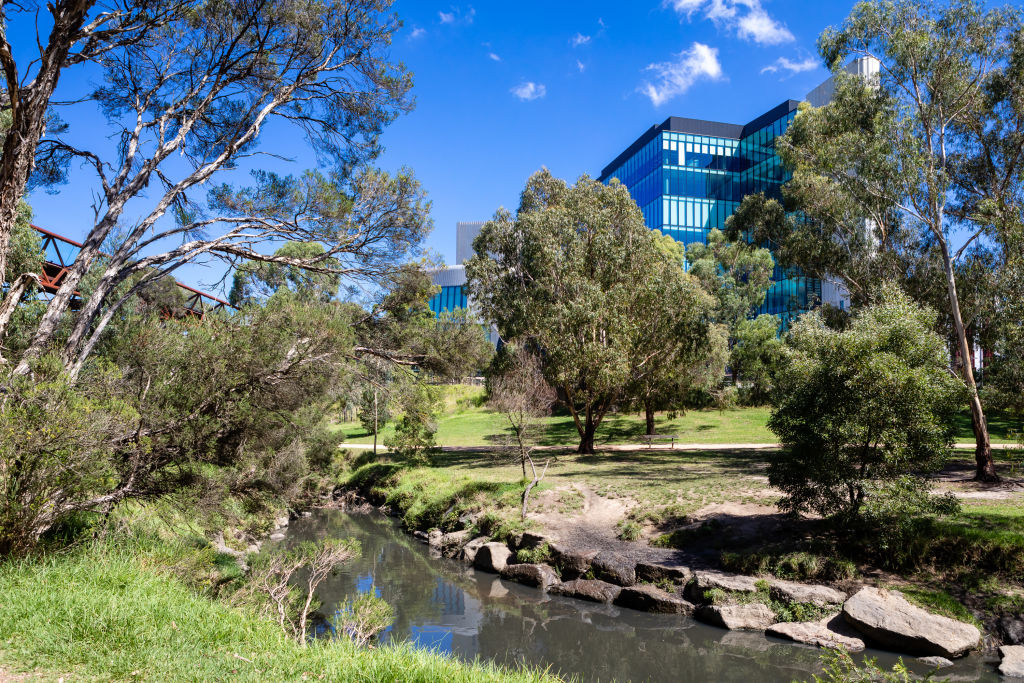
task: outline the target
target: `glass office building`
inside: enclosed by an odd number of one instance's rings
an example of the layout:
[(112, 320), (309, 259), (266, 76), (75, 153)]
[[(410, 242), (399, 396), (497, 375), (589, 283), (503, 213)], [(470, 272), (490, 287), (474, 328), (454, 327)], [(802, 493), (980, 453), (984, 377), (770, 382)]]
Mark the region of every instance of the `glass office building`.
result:
[[(789, 100), (745, 125), (723, 123), (676, 117), (671, 117), (648, 130), (601, 172), (600, 180), (608, 183), (615, 177), (626, 186), (642, 211), (647, 226), (686, 244), (705, 241), (713, 228), (724, 229), (726, 219), (735, 212), (745, 195), (763, 192), (770, 197), (781, 198), (781, 185), (789, 179), (775, 151), (775, 139), (783, 133), (796, 115), (798, 101)], [(787, 320), (815, 305), (821, 300), (821, 281), (776, 267), (773, 285), (758, 312), (777, 314)]]

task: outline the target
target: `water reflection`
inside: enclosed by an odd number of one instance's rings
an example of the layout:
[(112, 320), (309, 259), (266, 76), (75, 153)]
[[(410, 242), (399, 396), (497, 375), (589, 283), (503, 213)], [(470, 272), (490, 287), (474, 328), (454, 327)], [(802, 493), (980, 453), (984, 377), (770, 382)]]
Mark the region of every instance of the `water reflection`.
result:
[[(286, 543), (325, 537), (355, 537), (362, 544), (362, 555), (319, 587), (325, 615), (333, 614), (350, 595), (373, 590), (392, 605), (395, 621), (383, 636), (385, 641), (407, 641), (469, 660), (479, 657), (514, 666), (524, 663), (599, 681), (756, 681), (764, 683), (804, 680), (818, 670), (819, 650), (767, 638), (761, 633), (723, 631), (676, 615), (655, 615), (556, 596), (546, 596), (535, 589), (500, 580), (496, 575), (478, 572), (453, 561), (431, 556), (427, 548), (399, 530), (390, 519), (377, 515), (351, 515), (335, 511), (323, 511), (292, 523)], [(960, 680), (999, 680), (990, 667), (978, 658), (971, 658), (944, 672)], [(885, 665), (896, 660), (889, 653), (873, 653)]]

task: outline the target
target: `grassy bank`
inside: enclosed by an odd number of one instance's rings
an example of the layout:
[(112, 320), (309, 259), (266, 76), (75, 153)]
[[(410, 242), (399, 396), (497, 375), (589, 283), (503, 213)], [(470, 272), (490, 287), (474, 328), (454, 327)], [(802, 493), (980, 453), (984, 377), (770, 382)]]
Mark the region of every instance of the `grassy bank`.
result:
[[(682, 414), (657, 413), (656, 428), (658, 434), (677, 434), (679, 443), (724, 444), (773, 443), (778, 439), (766, 426), (771, 410), (767, 407), (742, 407), (723, 410), (709, 409), (688, 411)], [(506, 443), (507, 424), (503, 416), (492, 411), (484, 404), (484, 387), (457, 385), (443, 387), (443, 408), (438, 420), (437, 442), (444, 446), (491, 446)], [(598, 432), (598, 444), (638, 443), (645, 432), (645, 423), (642, 415), (632, 412), (607, 415)], [(554, 415), (544, 419), (539, 444), (546, 446), (575, 445), (580, 438), (570, 415)], [(989, 417), (992, 444), (1014, 443), (1011, 432), (1024, 429), (1024, 424), (994, 411)], [(365, 432), (359, 422), (338, 422), (334, 427), (342, 440), (348, 443), (373, 443), (372, 435)], [(958, 442), (973, 442), (969, 413), (958, 416)], [(393, 423), (382, 430), (379, 442), (393, 434)]]
[(520, 682), (550, 680), (545, 675), (529, 672), (507, 672), (486, 664), (467, 665), (441, 655), (405, 646), (359, 650), (347, 642), (313, 643), (306, 648), (285, 636), (278, 625), (204, 595), (197, 587), (208, 579), (223, 580), (233, 563), (227, 558), (187, 544), (137, 540), (91, 545), (74, 551), (18, 561), (9, 561), (0, 566), (0, 675), (26, 671), (48, 678), (70, 680), (117, 680), (194, 681), (198, 680), (463, 681)]

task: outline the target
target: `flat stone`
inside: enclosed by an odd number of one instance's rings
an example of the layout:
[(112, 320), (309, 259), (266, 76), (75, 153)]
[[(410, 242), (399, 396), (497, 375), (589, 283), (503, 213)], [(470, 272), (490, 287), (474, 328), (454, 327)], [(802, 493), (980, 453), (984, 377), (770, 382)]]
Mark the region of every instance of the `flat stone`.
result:
[(999, 671), (1003, 676), (1024, 678), (1024, 645), (1004, 645), (999, 648), (1001, 659), (999, 667)]
[(952, 659), (965, 655), (969, 651), (979, 646), (982, 635), (976, 627), (947, 617), (933, 614), (908, 602), (900, 593), (871, 587), (865, 587), (847, 600), (843, 607), (843, 613), (845, 620), (870, 640), (886, 648), (916, 656), (940, 656)]
[(837, 648), (841, 647), (851, 652), (861, 651), (865, 649), (865, 642), (852, 631), (839, 614), (830, 616), (818, 621), (808, 622), (800, 622), (778, 623), (767, 628), (766, 634), (776, 636), (800, 643), (825, 648)]
[(694, 578), (687, 586), (687, 596), (695, 602), (705, 603), (704, 592), (708, 590), (718, 589), (723, 591), (735, 593), (757, 593), (756, 579), (752, 577), (716, 571), (699, 571), (694, 573)]
[(752, 603), (748, 604), (720, 605), (708, 605), (700, 607), (696, 613), (697, 618), (707, 623), (733, 630), (764, 630), (773, 624), (775, 620), (775, 616), (771, 609), (760, 603)]
[(813, 604), (821, 607), (831, 604), (841, 605), (847, 598), (845, 593), (827, 586), (806, 584), (780, 580), (769, 580), (769, 593), (771, 598), (780, 602), (801, 603)]
[(280, 541), (285, 539), (285, 534), (279, 532), (273, 533), (269, 535), (269, 540), (274, 541)]
[(636, 576), (638, 580), (655, 583), (660, 581), (667, 580), (680, 583), (687, 583), (693, 577), (693, 572), (687, 567), (682, 565), (665, 563), (639, 562), (636, 566)]
[(512, 554), (508, 547), (504, 543), (494, 542), (483, 543), (477, 551), (474, 558), (474, 566), (479, 569), (495, 573), (500, 573), (506, 566)]
[(623, 588), (614, 602), (615, 605), (643, 611), (659, 613), (692, 615), (695, 607), (692, 603), (650, 584), (644, 584)]
[(464, 545), (461, 551), (461, 558), (470, 563), (474, 563), (476, 555), (479, 549), (490, 540), (488, 536), (481, 536), (470, 541)]
[(943, 657), (935, 656), (931, 656), (927, 657), (922, 657), (917, 660), (933, 668), (944, 668), (954, 666), (954, 663), (950, 660)]
[(591, 567), (596, 577), (621, 586), (631, 586), (636, 583), (635, 563), (618, 553), (610, 551), (601, 551), (591, 561)]
[(545, 564), (528, 564), (524, 563), (507, 565), (499, 572), (502, 578), (537, 587), (546, 592), (550, 587), (560, 583), (560, 579), (553, 569)]
[(599, 603), (610, 603), (614, 601), (623, 589), (619, 586), (604, 581), (598, 580), (574, 579), (551, 587), (550, 592), (553, 594), (566, 596)]
[(549, 544), (551, 554), (555, 564), (561, 571), (563, 578), (572, 579), (581, 577), (591, 570), (591, 562), (599, 552), (595, 550), (585, 550), (581, 551), (571, 550), (557, 544)]
[(443, 555), (447, 557), (455, 557), (471, 538), (471, 530), (462, 530), (444, 534), (441, 538), (440, 545)]

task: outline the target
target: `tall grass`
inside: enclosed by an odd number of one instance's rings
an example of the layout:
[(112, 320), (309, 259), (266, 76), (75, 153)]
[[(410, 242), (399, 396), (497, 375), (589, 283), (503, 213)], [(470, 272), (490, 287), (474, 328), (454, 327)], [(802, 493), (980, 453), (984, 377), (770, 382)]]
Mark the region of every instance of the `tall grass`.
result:
[(218, 680), (284, 681), (297, 680), (364, 681), (539, 681), (551, 679), (537, 671), (508, 672), (487, 664), (464, 664), (445, 656), (404, 646), (360, 650), (346, 642), (314, 642), (305, 647), (288, 638), (275, 624), (201, 595), (175, 575), (175, 562), (187, 561), (188, 550), (184, 545), (171, 551), (107, 545), (0, 565), (0, 664), (11, 670), (30, 670), (48, 677), (60, 675), (71, 679), (177, 681)]

